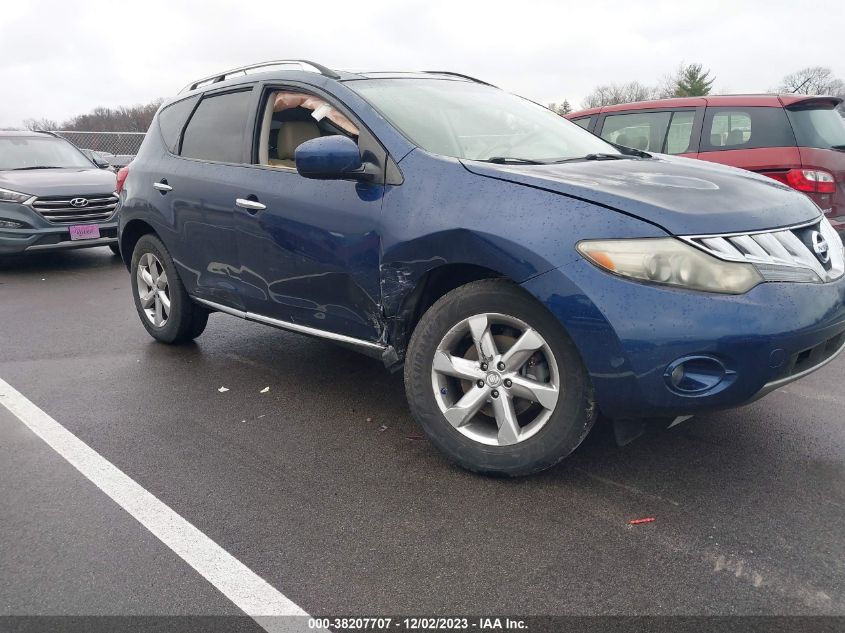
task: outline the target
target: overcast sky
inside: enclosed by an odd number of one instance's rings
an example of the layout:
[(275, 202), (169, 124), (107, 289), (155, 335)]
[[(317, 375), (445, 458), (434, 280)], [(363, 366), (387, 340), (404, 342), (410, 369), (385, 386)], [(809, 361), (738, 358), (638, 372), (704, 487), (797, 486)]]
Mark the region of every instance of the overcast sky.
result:
[(242, 0), (238, 2), (159, 0), (112, 2), (78, 0), (4, 1), (0, 7), (0, 127), (21, 125), (22, 119), (44, 117), (60, 121), (98, 106), (131, 105), (174, 94), (191, 79), (234, 66), (268, 59), (308, 58), (334, 68), (358, 70), (448, 70), (473, 75), (542, 103), (568, 98), (575, 108), (596, 84), (633, 80), (653, 84), (682, 61), (702, 63), (716, 75), (715, 91), (762, 92), (776, 86), (784, 74), (812, 64), (830, 66), (836, 75), (845, 79), (845, 2), (836, 2), (677, 0), (670, 2), (543, 1), (539, 0), (427, 1)]

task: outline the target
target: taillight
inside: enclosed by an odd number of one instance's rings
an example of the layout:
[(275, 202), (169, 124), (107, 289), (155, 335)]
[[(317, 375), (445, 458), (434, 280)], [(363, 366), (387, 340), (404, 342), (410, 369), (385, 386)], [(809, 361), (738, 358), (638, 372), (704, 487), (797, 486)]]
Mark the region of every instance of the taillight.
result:
[(836, 183), (833, 175), (828, 172), (820, 170), (796, 169), (792, 169), (786, 172), (776, 173), (765, 174), (780, 181), (799, 191), (807, 193), (835, 193), (836, 189)]
[(118, 170), (116, 178), (116, 193), (120, 194), (124, 187), (125, 183), (127, 177), (129, 172), (129, 166), (124, 166)]

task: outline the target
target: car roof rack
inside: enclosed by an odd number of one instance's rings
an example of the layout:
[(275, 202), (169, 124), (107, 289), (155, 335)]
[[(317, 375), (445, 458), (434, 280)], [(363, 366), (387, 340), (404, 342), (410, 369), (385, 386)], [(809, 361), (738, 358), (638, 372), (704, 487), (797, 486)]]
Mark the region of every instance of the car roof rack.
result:
[(286, 59), (284, 60), (273, 60), (239, 67), (211, 75), (195, 80), (180, 90), (180, 94), (197, 88), (203, 85), (218, 83), (235, 76), (249, 74), (249, 71), (254, 71), (275, 66), (298, 66), (300, 70), (311, 72), (317, 72), (321, 75), (335, 79), (339, 79), (340, 75), (334, 71), (322, 65), (312, 61), (299, 59)]
[(428, 74), (435, 74), (458, 77), (477, 83), (493, 87), (497, 87), (487, 82), (471, 76), (459, 73), (447, 71), (422, 71), (423, 73)]

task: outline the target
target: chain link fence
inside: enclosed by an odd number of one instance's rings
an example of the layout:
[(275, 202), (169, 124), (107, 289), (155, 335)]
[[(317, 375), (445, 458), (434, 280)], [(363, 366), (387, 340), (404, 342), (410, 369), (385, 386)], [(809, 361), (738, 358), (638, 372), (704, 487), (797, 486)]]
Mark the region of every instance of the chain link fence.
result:
[(145, 136), (144, 132), (103, 132), (81, 131), (56, 131), (55, 133), (71, 142), (79, 148), (115, 155), (136, 155)]

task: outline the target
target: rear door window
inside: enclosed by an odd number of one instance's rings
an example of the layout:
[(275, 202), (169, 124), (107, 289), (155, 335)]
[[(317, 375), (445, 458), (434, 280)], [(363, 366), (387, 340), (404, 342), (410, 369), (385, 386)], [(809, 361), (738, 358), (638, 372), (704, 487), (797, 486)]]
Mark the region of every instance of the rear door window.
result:
[(217, 162), (234, 163), (248, 163), (247, 123), (252, 105), (252, 89), (239, 91), (205, 96), (199, 103), (185, 130), (180, 154), (185, 157)]
[(777, 107), (709, 107), (706, 111), (701, 142), (701, 152), (795, 146), (795, 139), (784, 109)]
[(612, 143), (644, 151), (661, 152), (663, 144), (672, 114), (669, 110), (661, 112), (640, 112), (606, 115), (601, 133), (602, 138)]

